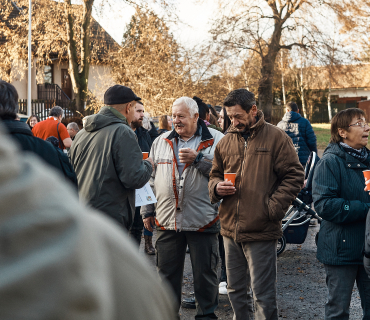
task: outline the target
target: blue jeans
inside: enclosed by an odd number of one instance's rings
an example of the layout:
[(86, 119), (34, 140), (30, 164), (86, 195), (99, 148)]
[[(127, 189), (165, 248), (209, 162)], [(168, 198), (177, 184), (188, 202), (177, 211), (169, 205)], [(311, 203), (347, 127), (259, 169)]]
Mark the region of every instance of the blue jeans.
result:
[(363, 311), (363, 320), (370, 320), (370, 280), (363, 266), (364, 265), (343, 265), (337, 266), (324, 264), (326, 272), (326, 282), (328, 289), (328, 299), (325, 305), (325, 320), (345, 320), (349, 319), (349, 310), (352, 292), (356, 280), (361, 300), (361, 304)]

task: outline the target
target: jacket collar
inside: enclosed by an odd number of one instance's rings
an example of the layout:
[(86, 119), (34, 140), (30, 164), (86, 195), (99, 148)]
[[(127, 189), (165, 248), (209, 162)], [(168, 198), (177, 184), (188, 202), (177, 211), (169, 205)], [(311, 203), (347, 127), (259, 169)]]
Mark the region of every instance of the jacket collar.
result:
[(99, 112), (99, 113), (104, 114), (107, 108), (114, 116), (115, 116), (121, 120), (122, 120), (127, 123), (128, 123), (127, 118), (124, 116), (118, 111), (112, 107), (108, 106), (103, 106), (105, 107), (102, 107), (100, 111)]
[[(194, 135), (202, 136), (201, 137), (201, 141), (205, 141), (208, 140), (213, 139), (213, 137), (207, 127), (203, 120), (202, 121), (199, 117), (198, 120), (197, 125), (197, 129)], [(177, 133), (174, 128), (171, 133), (167, 138), (169, 140), (171, 140), (175, 138), (177, 139), (180, 137), (178, 133)]]
[[(370, 164), (370, 152), (368, 149), (368, 159), (363, 162), (360, 161), (343, 150), (341, 146), (339, 144), (335, 143), (330, 143), (327, 147), (324, 152), (324, 155), (328, 153), (334, 154), (339, 157), (344, 159), (347, 164), (351, 164), (352, 165), (356, 164), (357, 167), (361, 167), (365, 167)], [(357, 166), (357, 164), (360, 164), (360, 166)]]
[[(251, 138), (255, 136), (263, 127), (266, 123), (264, 119), (264, 116), (262, 111), (258, 109), (257, 114), (258, 120), (250, 129)], [(229, 129), (228, 127), (228, 133), (237, 133), (241, 134), (233, 125), (230, 125)]]
[(33, 136), (33, 134), (28, 124), (27, 123), (15, 120), (5, 120), (1, 122), (6, 126), (6, 127), (9, 133), (14, 134), (16, 133), (30, 135), (28, 136)]
[(140, 137), (146, 132), (148, 132), (148, 130), (144, 129), (146, 128), (140, 127), (136, 129), (136, 133), (138, 137)]

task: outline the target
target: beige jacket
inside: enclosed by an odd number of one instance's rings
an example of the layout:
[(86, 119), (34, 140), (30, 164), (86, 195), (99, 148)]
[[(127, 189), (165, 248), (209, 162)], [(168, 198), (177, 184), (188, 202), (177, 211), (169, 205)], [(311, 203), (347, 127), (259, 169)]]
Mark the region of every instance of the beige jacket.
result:
[(0, 319), (5, 320), (116, 320), (120, 319), (141, 320), (146, 319), (169, 320), (176, 319), (173, 302), (170, 296), (157, 277), (123, 231), (101, 213), (88, 209), (80, 203), (61, 175), (39, 159), (28, 153), (20, 153), (15, 149), (13, 140), (0, 132), (0, 245), (1, 249), (0, 264)]
[(251, 135), (246, 141), (234, 127), (230, 127), (229, 131), (216, 147), (212, 170), (210, 174), (209, 191), (212, 202), (221, 201), (215, 191), (216, 184), (224, 180), (224, 173), (236, 173), (236, 186), (237, 192), (233, 195), (224, 197), (223, 201), (219, 209), (221, 224), (221, 234), (239, 242), (248, 241), (258, 241), (278, 239), (282, 236), (281, 221), (291, 203), (302, 188), (304, 180), (304, 172), (289, 136), (277, 127), (265, 122), (262, 111), (258, 111), (259, 120), (251, 129)]
[(197, 148), (204, 156), (202, 160), (195, 165), (187, 165), (180, 177), (174, 152), (177, 142), (177, 133), (174, 131), (164, 133), (154, 141), (150, 153), (155, 163), (155, 169), (150, 180), (150, 184), (158, 201), (155, 205), (149, 205), (141, 207), (141, 213), (143, 217), (156, 212), (156, 224), (163, 230), (204, 231), (219, 232), (219, 224), (214, 228), (219, 219), (218, 213), (215, 206), (211, 204), (208, 192), (208, 188), (209, 172), (212, 166), (212, 161), (215, 148), (217, 144), (225, 135), (216, 130), (207, 127), (201, 119), (198, 123), (198, 130), (201, 131), (201, 142)]

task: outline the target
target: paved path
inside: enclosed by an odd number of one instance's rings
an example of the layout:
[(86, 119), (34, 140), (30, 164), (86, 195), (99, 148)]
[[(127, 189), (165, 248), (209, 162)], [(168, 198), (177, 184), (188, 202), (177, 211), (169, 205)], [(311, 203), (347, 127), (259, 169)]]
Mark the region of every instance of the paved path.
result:
[[(306, 240), (302, 245), (287, 244), (285, 251), (278, 257), (278, 275), (277, 288), (278, 296), (279, 318), (290, 319), (324, 319), (324, 305), (327, 293), (325, 282), (325, 272), (321, 263), (316, 260), (316, 247), (314, 238), (319, 229), (318, 225), (309, 228)], [(220, 295), (219, 300), (219, 306), (216, 312), (220, 320), (232, 320), (233, 313), (227, 295)], [(187, 253), (185, 263), (183, 289), (183, 296), (189, 297), (193, 290), (192, 279), (192, 270), (189, 256)], [(360, 300), (357, 289), (355, 288), (352, 295), (350, 320), (356, 320), (361, 319), (362, 315)], [(188, 309), (180, 309), (181, 320), (189, 320), (194, 319), (195, 311)], [(143, 244), (140, 251), (148, 260), (148, 264), (155, 270), (155, 256), (147, 256), (143, 251)]]

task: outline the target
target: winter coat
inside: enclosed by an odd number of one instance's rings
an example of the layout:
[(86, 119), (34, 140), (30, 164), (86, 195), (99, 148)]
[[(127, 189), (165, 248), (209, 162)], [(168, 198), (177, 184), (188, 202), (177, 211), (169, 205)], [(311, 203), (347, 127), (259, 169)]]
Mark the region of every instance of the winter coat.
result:
[(370, 153), (365, 163), (361, 162), (347, 153), (337, 144), (329, 144), (325, 151), (314, 172), (313, 185), (313, 198), (315, 210), (323, 219), (320, 228), (317, 247), (317, 259), (324, 264), (334, 265), (363, 264), (362, 253), (364, 244), (365, 230), (365, 221), (370, 205), (370, 197), (369, 193), (364, 191), (365, 183), (364, 177), (362, 171), (370, 169)]
[[(176, 319), (173, 302), (165, 284), (161, 283), (147, 262), (139, 254), (137, 248), (122, 230), (104, 216), (80, 203), (74, 191), (52, 170), (31, 153), (26, 156), (19, 152), (10, 137), (0, 130), (0, 224), (1, 246), (0, 281), (0, 319), (6, 320), (35, 319), (80, 319), (99, 320), (136, 319), (167, 320)], [(137, 297), (151, 297), (145, 303)]]
[(290, 138), (278, 128), (264, 121), (263, 113), (258, 111), (258, 122), (250, 128), (251, 136), (246, 140), (235, 127), (230, 126), (227, 134), (216, 147), (209, 183), (209, 192), (212, 203), (216, 203), (222, 199), (216, 194), (215, 189), (218, 183), (224, 180), (224, 173), (236, 173), (235, 185), (237, 192), (233, 195), (224, 197), (219, 210), (221, 222), (221, 234), (238, 242), (273, 240), (282, 237), (281, 222), (290, 205), (302, 188), (304, 180), (304, 172), (296, 154)]
[(286, 132), (292, 140), (300, 161), (303, 166), (305, 166), (311, 151), (317, 152), (316, 136), (309, 121), (301, 116), (299, 113), (291, 111), (286, 113), (283, 118), (278, 124), (278, 127)]
[(363, 259), (364, 267), (369, 277), (370, 277), (370, 216), (368, 213), (366, 220), (365, 239), (364, 251), (364, 255)]
[(152, 144), (152, 140), (148, 132), (149, 131), (142, 127), (138, 127), (135, 132), (137, 136), (139, 146), (142, 152), (150, 152), (150, 151)]
[(156, 210), (156, 224), (163, 230), (196, 231), (207, 232), (219, 232), (218, 213), (215, 206), (211, 204), (207, 189), (209, 174), (212, 165), (213, 153), (218, 142), (223, 138), (223, 134), (213, 129), (208, 129), (202, 120), (198, 120), (198, 128), (196, 134), (201, 134), (201, 141), (196, 151), (203, 153), (203, 157), (197, 164), (186, 165), (181, 177), (177, 165), (177, 160), (174, 154), (174, 148), (177, 144), (178, 135), (175, 130), (164, 133), (153, 143), (150, 154), (155, 163), (155, 170), (152, 174), (150, 181), (151, 186), (158, 201), (155, 205), (149, 205), (141, 207), (141, 213), (144, 218)]
[(5, 120), (1, 122), (5, 125), (5, 126), (13, 138), (18, 142), (20, 146), (23, 151), (29, 151), (37, 155), (54, 168), (58, 170), (62, 174), (71, 182), (77, 187), (77, 180), (76, 175), (69, 161), (67, 156), (60, 150), (60, 152), (50, 143), (43, 140), (34, 136), (28, 124), (20, 121), (14, 120)]
[(128, 228), (132, 225), (135, 210), (135, 190), (144, 186), (149, 180), (152, 169), (151, 163), (142, 160), (142, 152), (138, 144), (136, 135), (129, 126), (125, 117), (111, 107), (104, 107), (95, 115), (89, 116), (83, 129), (77, 134), (70, 150), (70, 158), (77, 174), (80, 195), (93, 207), (102, 211)]
[(166, 129), (158, 129), (157, 131), (159, 135), (163, 134), (164, 133), (170, 131)]

